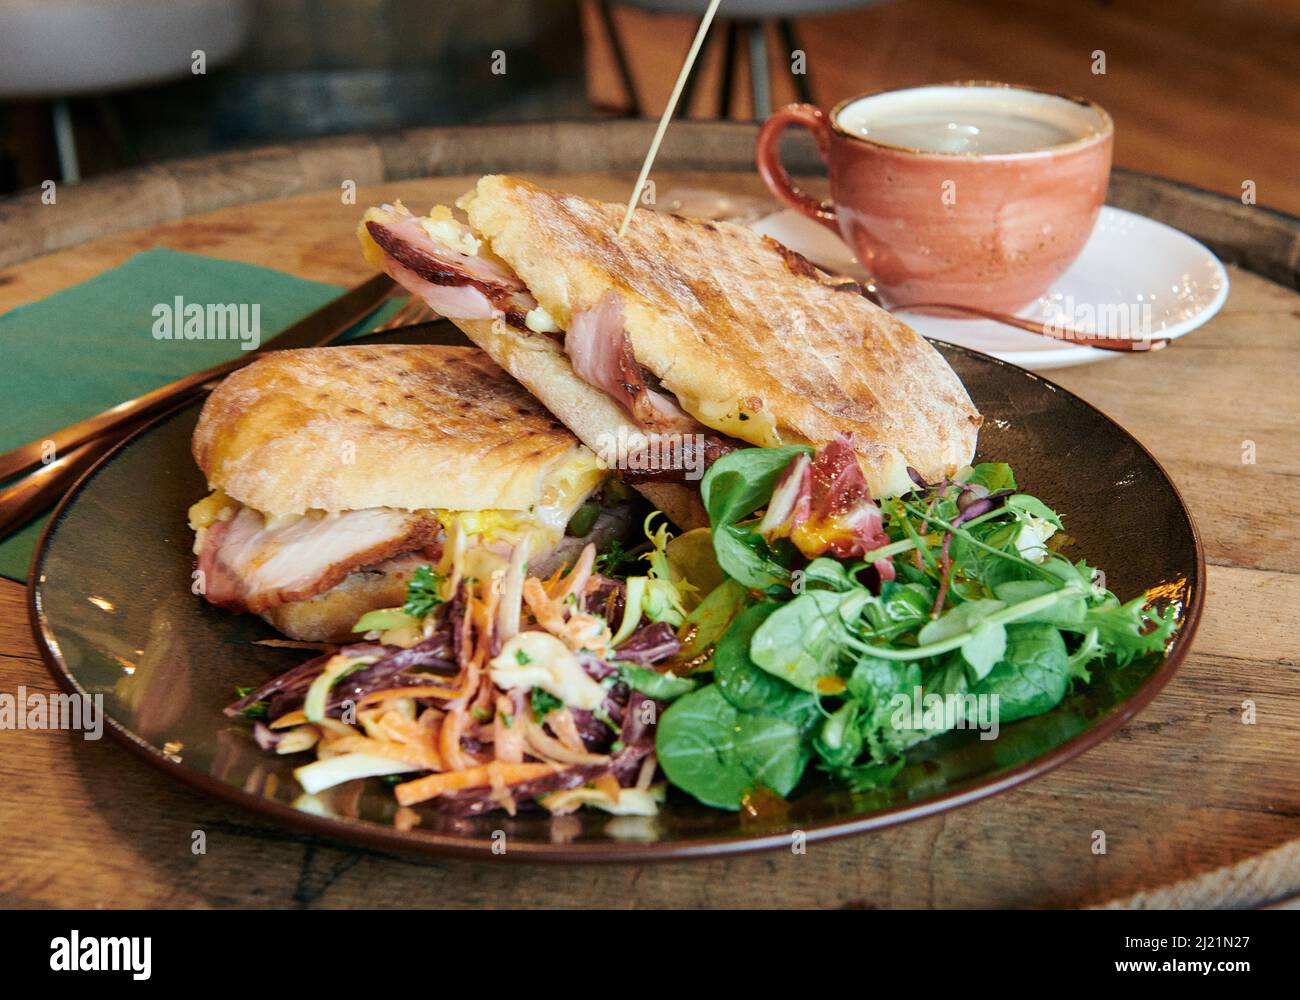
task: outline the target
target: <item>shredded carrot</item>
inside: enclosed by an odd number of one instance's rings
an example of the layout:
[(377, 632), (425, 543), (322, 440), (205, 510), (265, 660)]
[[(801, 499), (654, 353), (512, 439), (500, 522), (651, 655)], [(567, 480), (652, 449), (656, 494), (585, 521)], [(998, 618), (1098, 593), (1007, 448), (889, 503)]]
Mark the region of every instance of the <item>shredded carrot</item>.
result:
[(399, 830), (404, 832), (414, 828), (420, 824), (421, 818), (417, 812), (405, 807), (398, 809), (394, 816), (394, 827)]
[(452, 771), (461, 771), (470, 765), (460, 746), (460, 741), (468, 716), (464, 709), (458, 708), (450, 711), (443, 719), (439, 734), (439, 749), (448, 768)]
[(545, 591), (540, 581), (531, 577), (525, 581), (523, 588), (524, 599), (537, 622), (550, 633), (557, 634), (564, 629), (565, 622), (563, 608), (552, 600)]
[(274, 729), (281, 729), (303, 724), (307, 722), (304, 712), (300, 710), (295, 710), (279, 717), (269, 724), (269, 728)]
[(466, 606), (466, 612), (462, 619), (460, 630), (459, 652), (462, 670), (473, 657), (474, 652), (472, 644), (472, 630), (473, 624), (471, 611), (474, 598), (474, 584), (467, 581), (464, 587)]
[(408, 806), (451, 792), (489, 786), (496, 777), (506, 786), (548, 776), (561, 770), (550, 765), (534, 763), (510, 764), (495, 761), (471, 768), (430, 775), (397, 785), (394, 791), (399, 805)]
[(432, 750), (433, 741), (431, 733), (415, 721), (394, 710), (389, 710), (379, 717), (376, 728), (385, 738), (404, 743), (422, 750), (427, 749)]
[(558, 590), (548, 590), (548, 593), (556, 603), (563, 605), (569, 596), (579, 593), (590, 577), (595, 561), (595, 545), (589, 542), (584, 548), (572, 570), (564, 579)]
[(504, 763), (515, 764), (523, 762), (524, 742), (523, 735), (527, 721), (521, 717), (517, 717), (514, 705), (507, 696), (503, 695), (496, 699), (493, 727), (493, 746), (495, 759)]
[(564, 574), (565, 565), (561, 563), (545, 581), (540, 581), (543, 588), (548, 595), (557, 587)]
[[(455, 689), (429, 685), (381, 690), (369, 693), (357, 700), (356, 707), (361, 708), (389, 699), (399, 697), (416, 698), (436, 698), (450, 701), (464, 697), (471, 692), (463, 688)], [(307, 722), (305, 715), (302, 710), (295, 710), (279, 717), (269, 724), (269, 728), (276, 730), (301, 725)]]
[(617, 780), (612, 774), (604, 774), (593, 780), (592, 782), (597, 789), (605, 794), (612, 800), (617, 802), (621, 790)]
[[(566, 707), (550, 712), (545, 720), (562, 744), (569, 750), (584, 751), (585, 747), (570, 710)], [(544, 721), (539, 719), (535, 721), (540, 725)]]
[(328, 745), (330, 750), (341, 754), (348, 753), (363, 753), (388, 758), (424, 769), (439, 771), (443, 770), (443, 760), (433, 747), (416, 747), (406, 743), (372, 738), (357, 734), (350, 736), (341, 736), (331, 741)]
[(436, 698), (448, 700), (454, 700), (465, 696), (469, 692), (460, 688), (449, 688), (431, 685), (425, 686), (421, 685), (404, 688), (386, 689), (372, 692), (358, 699), (357, 706), (362, 707), (392, 698), (398, 697), (419, 698)]
[(485, 662), (491, 655), (491, 645), (494, 631), (496, 614), (500, 601), (500, 586), (498, 581), (494, 580), (487, 588), (487, 598), (481, 606), (482, 619), (479, 629), (478, 640), (479, 648), (477, 652), (480, 662)]
[(565, 764), (602, 764), (608, 762), (609, 756), (590, 753), (584, 749), (578, 750), (569, 749), (557, 739), (545, 733), (542, 727), (529, 719), (525, 736), (530, 751), (536, 756), (552, 761)]

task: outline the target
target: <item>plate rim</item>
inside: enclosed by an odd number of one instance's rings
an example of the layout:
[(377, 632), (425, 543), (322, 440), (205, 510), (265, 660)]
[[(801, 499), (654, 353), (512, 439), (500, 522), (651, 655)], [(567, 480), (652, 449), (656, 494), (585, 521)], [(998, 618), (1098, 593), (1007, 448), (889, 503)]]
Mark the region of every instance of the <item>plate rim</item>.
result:
[[(1177, 484), (1154, 454), (1135, 436), (1093, 404), (1038, 373), (977, 350), (937, 340), (944, 346), (1040, 382), (1091, 410), (1129, 439), (1164, 478), (1190, 529), (1195, 557), (1191, 600), (1173, 649), (1136, 691), (1094, 725), (1047, 752), (993, 777), (919, 801), (842, 819), (833, 819), (771, 833), (660, 842), (610, 839), (602, 842), (561, 843), (521, 842), (503, 853), (493, 853), (493, 841), (418, 830), (406, 831), (372, 822), (317, 815), (253, 793), (172, 759), (106, 713), (106, 729), (113, 739), (137, 756), (187, 786), (268, 819), (331, 840), (387, 850), (469, 860), (503, 860), (519, 863), (610, 863), (674, 861), (735, 856), (786, 847), (795, 828), (804, 833), (807, 843), (828, 841), (895, 826), (947, 812), (999, 794), (1036, 779), (1090, 751), (1113, 736), (1152, 702), (1179, 670), (1189, 653), (1199, 625), (1206, 596), (1206, 560), (1199, 528)], [(196, 403), (192, 401), (171, 408), (140, 426), (89, 467), (59, 501), (42, 530), (29, 565), (26, 602), (32, 638), (47, 670), (60, 688), (74, 695), (88, 696), (65, 663), (41, 602), (41, 569), (47, 548), (67, 509), (107, 464), (138, 438)]]

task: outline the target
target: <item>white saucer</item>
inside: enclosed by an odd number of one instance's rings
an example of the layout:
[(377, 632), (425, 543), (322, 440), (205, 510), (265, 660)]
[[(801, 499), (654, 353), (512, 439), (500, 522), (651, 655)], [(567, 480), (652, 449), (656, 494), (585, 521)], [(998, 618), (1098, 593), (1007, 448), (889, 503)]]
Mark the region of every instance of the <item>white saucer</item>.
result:
[[(1127, 211), (1104, 205), (1092, 235), (1077, 260), (1044, 296), (1017, 314), (1046, 324), (1054, 320), (1085, 334), (1107, 327), (1111, 335), (1140, 336), (1144, 326), (1154, 338), (1177, 338), (1208, 322), (1220, 309), (1228, 295), (1229, 277), (1216, 256), (1199, 242), (1169, 226)], [(977, 350), (1028, 369), (1045, 370), (1124, 356), (1119, 353), (1054, 340), (989, 320), (941, 317), (907, 312), (899, 317), (925, 336)], [(756, 221), (751, 227), (784, 243), (828, 271), (865, 280), (865, 275), (849, 248), (827, 229), (793, 210), (785, 210)], [(1139, 326), (1120, 332), (1115, 328), (1130, 319)]]

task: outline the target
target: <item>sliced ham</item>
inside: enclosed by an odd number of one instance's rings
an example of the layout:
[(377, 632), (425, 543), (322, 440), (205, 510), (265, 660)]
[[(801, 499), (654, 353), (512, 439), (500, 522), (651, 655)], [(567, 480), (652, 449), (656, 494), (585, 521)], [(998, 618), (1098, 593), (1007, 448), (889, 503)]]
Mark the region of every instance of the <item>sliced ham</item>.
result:
[(517, 276), (504, 265), (484, 256), (463, 254), (439, 241), (413, 219), (399, 219), (390, 223), (367, 221), (366, 229), (388, 259), (390, 275), (406, 289), (419, 296), (440, 315), (454, 319), (487, 319), (502, 318), (517, 328), (526, 329), (526, 314), (538, 304)]
[[(843, 559), (861, 556), (888, 543), (880, 510), (872, 499), (849, 435), (842, 433), (819, 450), (810, 462), (806, 456), (797, 456), (777, 484), (768, 510), (759, 527), (769, 537), (789, 537), (804, 556), (810, 559), (828, 553)], [(893, 563), (887, 558), (873, 563), (882, 580), (894, 579)]]
[(741, 446), (739, 442), (709, 429), (684, 411), (670, 393), (650, 386), (646, 375), (635, 357), (624, 325), (621, 300), (611, 291), (601, 301), (597, 307), (575, 313), (565, 337), (565, 348), (575, 372), (585, 381), (603, 391), (618, 403), (648, 435), (647, 451), (654, 455), (663, 455), (674, 451), (655, 439), (657, 435), (677, 435), (682, 439), (674, 444), (683, 457), (680, 462), (669, 464), (628, 460), (623, 477), (628, 482), (682, 482), (688, 470), (706, 468), (723, 455)]
[(575, 372), (585, 381), (602, 390), (622, 406), (642, 428), (660, 432), (694, 433), (704, 430), (700, 424), (682, 410), (671, 395), (648, 387), (645, 376), (633, 353), (624, 325), (621, 302), (616, 294), (609, 291), (595, 308), (574, 314), (565, 338), (565, 348)]
[[(503, 318), (514, 327), (527, 330), (526, 316), (538, 303), (516, 275), (506, 265), (489, 256), (464, 254), (440, 241), (412, 217), (400, 217), (391, 222), (368, 221), (365, 228), (385, 255), (387, 270), (396, 281), (447, 318), (470, 320)], [(683, 411), (672, 394), (647, 384), (649, 380), (635, 357), (624, 327), (621, 300), (611, 291), (596, 308), (576, 313), (564, 338), (565, 349), (578, 377), (611, 396), (648, 435), (669, 434), (688, 436), (686, 447), (701, 452), (705, 467), (740, 444), (711, 430)], [(690, 468), (700, 468), (694, 459), (671, 468), (649, 468), (632, 471), (629, 481), (682, 481)], [(662, 452), (652, 441), (650, 448)]]
[(232, 517), (207, 527), (197, 561), (208, 601), (232, 610), (258, 613), (283, 604), (310, 598), (334, 587), (355, 570), (379, 564), (402, 554), (425, 551), (435, 558), (442, 526), (434, 517), (406, 511), (380, 508), (307, 516), (268, 526), (261, 512), (242, 506)]

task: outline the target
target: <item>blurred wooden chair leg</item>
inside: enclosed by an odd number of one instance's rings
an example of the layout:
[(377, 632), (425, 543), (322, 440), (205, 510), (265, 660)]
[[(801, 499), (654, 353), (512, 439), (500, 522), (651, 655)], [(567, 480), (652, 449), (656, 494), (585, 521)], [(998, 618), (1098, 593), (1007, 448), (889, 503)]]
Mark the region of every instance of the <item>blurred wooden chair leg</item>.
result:
[(747, 25), (752, 102), (752, 116), (755, 121), (764, 121), (772, 112), (771, 85), (769, 71), (765, 24), (760, 20), (755, 20)]
[(611, 47), (621, 84), (626, 94), (628, 102), (628, 114), (635, 118), (642, 117), (642, 110), (626, 53), (614, 19), (612, 0), (599, 0), (597, 7), (604, 30)]
[(736, 47), (738, 39), (738, 24), (728, 20), (723, 41), (723, 53), (722, 70), (719, 88), (717, 110), (717, 119), (726, 121), (730, 118), (733, 105), (732, 96), (736, 70)]
[(801, 102), (814, 104), (813, 91), (807, 68), (807, 55), (805, 50), (801, 73), (794, 70), (794, 53), (802, 51), (798, 39), (794, 22), (789, 18), (778, 18), (776, 22), (779, 37), (785, 53), (786, 63)]
[[(700, 54), (687, 77), (680, 97), (679, 108), (679, 114), (683, 117), (689, 117), (692, 99), (698, 82), (705, 53), (711, 39), (706, 38)], [(697, 34), (703, 18), (699, 18), (696, 22), (692, 31), (692, 38)]]
[(76, 183), (81, 180), (76, 147), (75, 134), (71, 118), (70, 107), (67, 98), (58, 98), (53, 103), (52, 115), (55, 140), (60, 168), (61, 179), (66, 183)]
[(119, 161), (125, 165), (137, 165), (140, 161), (139, 151), (130, 137), (112, 95), (99, 95), (93, 98), (95, 108), (101, 124)]

